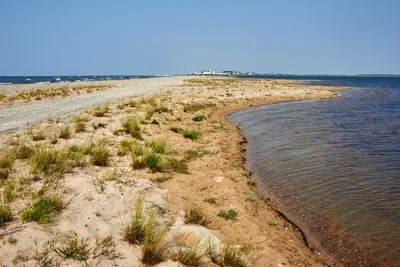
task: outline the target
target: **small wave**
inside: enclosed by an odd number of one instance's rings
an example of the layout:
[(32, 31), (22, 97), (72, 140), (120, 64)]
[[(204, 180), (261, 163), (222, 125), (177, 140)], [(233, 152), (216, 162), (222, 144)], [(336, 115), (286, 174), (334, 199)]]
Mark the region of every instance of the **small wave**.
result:
[(36, 84), (47, 84), (51, 82), (49, 81), (43, 81), (39, 82), (34, 83)]
[(12, 84), (12, 82), (0, 82), (0, 85), (7, 85)]

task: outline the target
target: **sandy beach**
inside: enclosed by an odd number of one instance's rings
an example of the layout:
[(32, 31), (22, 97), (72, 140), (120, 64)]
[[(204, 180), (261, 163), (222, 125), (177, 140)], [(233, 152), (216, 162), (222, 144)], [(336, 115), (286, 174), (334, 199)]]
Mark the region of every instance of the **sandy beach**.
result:
[[(197, 262), (197, 266), (234, 266), (310, 266), (337, 265), (337, 260), (323, 252), (318, 244), (313, 244), (313, 250), (307, 247), (302, 232), (276, 212), (271, 204), (257, 196), (255, 179), (244, 167), (243, 145), (246, 141), (235, 126), (225, 118), (231, 112), (263, 104), (310, 99), (325, 99), (339, 96), (336, 87), (326, 87), (284, 80), (268, 80), (207, 77), (167, 77), (124, 81), (92, 82), (96, 85), (108, 85), (103, 90), (36, 100), (3, 102), (0, 106), (0, 176), (2, 199), (0, 218), (0, 261), (6, 266), (141, 266), (149, 265), (162, 266), (184, 266), (190, 260)], [(153, 234), (144, 231), (145, 239), (133, 238), (132, 229), (138, 210), (143, 211), (144, 220)], [(35, 90), (31, 85), (20, 85), (18, 91)], [(44, 201), (53, 208), (45, 214), (41, 205)], [(0, 92), (11, 95), (9, 86), (0, 87)]]

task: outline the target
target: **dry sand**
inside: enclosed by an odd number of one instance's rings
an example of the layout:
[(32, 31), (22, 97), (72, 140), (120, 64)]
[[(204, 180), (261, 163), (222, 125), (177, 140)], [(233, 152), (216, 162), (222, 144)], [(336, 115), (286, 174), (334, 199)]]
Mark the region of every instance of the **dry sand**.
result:
[[(40, 144), (59, 149), (89, 142), (100, 143), (108, 149), (112, 156), (108, 167), (93, 166), (90, 162), (85, 166), (75, 168), (64, 174), (55, 184), (47, 183), (46, 175), (32, 175), (27, 160), (14, 160), (8, 179), (1, 181), (3, 194), (7, 185), (13, 185), (12, 198), (8, 201), (13, 213), (13, 220), (0, 229), (0, 262), (5, 266), (39, 266), (40, 252), (46, 252), (54, 265), (69, 266), (81, 266), (83, 261), (62, 258), (53, 251), (63, 246), (68, 238), (75, 237), (88, 243), (91, 249), (85, 263), (94, 266), (141, 266), (141, 246), (131, 245), (124, 239), (122, 231), (127, 222), (135, 201), (140, 195), (144, 197), (147, 209), (157, 210), (157, 220), (162, 223), (172, 225), (169, 236), (173, 239), (173, 233), (183, 233), (187, 236), (198, 238), (204, 243), (211, 242), (215, 248), (233, 243), (251, 266), (320, 266), (322, 262), (334, 265), (334, 259), (319, 251), (312, 252), (304, 243), (301, 233), (286, 221), (265, 202), (253, 193), (254, 185), (252, 178), (243, 166), (243, 156), (240, 152), (242, 137), (236, 127), (227, 121), (226, 115), (235, 110), (272, 102), (306, 99), (323, 99), (338, 96), (331, 88), (299, 84), (292, 81), (246, 80), (211, 78), (199, 78), (188, 83), (181, 77), (140, 80), (141, 85), (114, 89), (87, 95), (83, 98), (71, 97), (49, 101), (45, 100), (1, 110), (1, 131), (22, 127), (26, 122), (35, 123), (32, 127), (13, 133), (2, 133), (0, 137), (2, 154), (24, 142), (31, 147)], [(142, 120), (141, 127), (144, 139), (166, 138), (169, 154), (163, 157), (183, 160), (187, 163), (189, 174), (175, 171), (153, 172), (148, 169), (133, 169), (131, 154), (119, 154), (121, 140), (132, 137), (120, 131), (122, 119), (133, 116)], [(50, 195), (55, 193), (62, 197), (65, 208), (55, 216), (51, 222), (44, 224), (33, 222), (25, 223), (21, 222), (21, 211), (43, 195)], [(53, 118), (77, 111), (90, 106), (132, 95), (131, 90), (135, 90), (134, 96), (109, 104), (109, 111), (102, 117), (93, 116), (93, 110), (80, 111), (80, 116), (88, 118), (84, 131), (77, 133), (68, 117), (40, 122), (43, 118)], [(206, 227), (186, 224), (184, 218), (184, 206), (192, 203), (202, 208), (209, 222)], [(97, 240), (102, 240), (110, 235), (115, 243), (115, 252), (95, 258), (94, 248)], [(200, 130), (202, 135), (196, 140), (191, 140), (171, 131), (171, 127)], [(51, 144), (64, 125), (71, 125), (72, 134), (69, 139), (58, 139), (57, 144)], [(216, 215), (221, 211), (235, 209), (239, 216), (234, 220), (226, 220)], [(157, 107), (167, 107), (170, 111), (155, 112), (149, 120), (144, 120), (147, 110)], [(136, 96), (140, 89), (140, 93), (151, 92), (152, 98), (138, 104), (142, 96)], [(184, 112), (184, 108), (194, 104), (200, 104), (204, 107), (197, 111)], [(168, 260), (156, 266), (182, 266), (182, 264)], [(202, 261), (202, 266), (218, 266), (205, 256)], [(46, 140), (36, 141), (31, 139), (39, 133), (44, 134)], [(205, 120), (198, 122), (191, 120), (197, 115), (203, 115)], [(170, 239), (172, 248), (183, 245)], [(15, 115), (18, 109), (25, 110), (24, 116)], [(204, 202), (206, 198), (214, 198), (215, 204)], [(111, 179), (106, 179), (115, 169), (116, 175)], [(136, 105), (129, 106), (129, 100), (136, 100)], [(155, 119), (159, 124), (148, 124)]]

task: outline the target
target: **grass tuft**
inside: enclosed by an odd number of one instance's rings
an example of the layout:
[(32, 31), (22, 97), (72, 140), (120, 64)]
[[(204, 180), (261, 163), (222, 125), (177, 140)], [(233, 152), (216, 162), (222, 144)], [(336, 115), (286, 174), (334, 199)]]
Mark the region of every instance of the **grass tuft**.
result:
[(171, 127), (170, 130), (176, 133), (180, 133), (184, 131), (182, 128), (176, 127)]
[(159, 125), (159, 122), (155, 119), (153, 119), (150, 123), (154, 125)]
[(188, 166), (186, 162), (187, 161), (182, 160), (178, 160), (174, 158), (170, 159), (168, 159), (167, 169), (170, 171), (178, 173), (187, 174), (189, 174)]
[(162, 154), (166, 154), (167, 152), (167, 144), (165, 139), (152, 139), (154, 140), (146, 141), (145, 145), (150, 148), (151, 148), (154, 153)]
[(48, 196), (40, 198), (29, 207), (22, 212), (21, 217), (22, 221), (27, 222), (35, 221), (40, 224), (42, 224), (50, 221), (55, 213), (60, 212), (64, 207), (62, 202), (60, 198), (56, 195), (52, 196)]
[(62, 128), (61, 129), (59, 136), (59, 138), (65, 139), (69, 139), (71, 135), (70, 129), (68, 125)]
[(31, 147), (27, 146), (24, 144), (19, 144), (14, 150), (14, 154), (17, 159), (27, 159), (31, 157), (33, 155), (34, 151)]
[(209, 203), (210, 204), (216, 204), (217, 202), (215, 198), (206, 198), (202, 201)]
[(0, 168), (9, 169), (11, 169), (12, 165), (14, 162), (14, 157), (13, 153), (9, 152), (6, 152), (2, 155), (0, 157)]
[(39, 131), (35, 133), (32, 136), (32, 140), (35, 141), (41, 141), (46, 139), (46, 137), (43, 132), (44, 131)]
[(185, 207), (185, 223), (190, 224), (194, 224), (201, 225), (206, 227), (208, 225), (208, 221), (207, 217), (204, 212), (202, 208), (196, 205), (192, 204), (186, 204)]
[(0, 181), (3, 180), (4, 180), (8, 179), (9, 173), (9, 169), (4, 168), (0, 168)]
[(109, 164), (110, 159), (111, 155), (107, 148), (103, 146), (98, 146), (94, 148), (93, 148), (90, 153), (91, 157), (91, 163), (96, 166), (108, 166)]
[(57, 150), (53, 148), (49, 148), (44, 146), (40, 146), (35, 148), (33, 155), (29, 158), (28, 162), (30, 166), (30, 170), (32, 174), (36, 174), (42, 172), (42, 173), (59, 172), (65, 172), (67, 168), (67, 164), (68, 154), (66, 150)]
[(184, 130), (182, 133), (182, 135), (186, 138), (193, 140), (197, 140), (200, 137), (201, 133), (200, 131), (196, 130)]
[(226, 220), (235, 220), (237, 218), (238, 214), (236, 210), (232, 208), (227, 211), (223, 210), (220, 210), (217, 215), (217, 216), (225, 219)]
[(201, 261), (203, 257), (203, 255), (201, 251), (200, 251), (198, 247), (194, 247), (196, 248), (181, 248), (176, 252), (172, 255), (171, 259), (179, 262), (186, 266), (201, 266)]
[(90, 249), (88, 242), (82, 238), (80, 241), (76, 235), (74, 238), (70, 238), (70, 239), (66, 241), (64, 245), (60, 247), (54, 249), (54, 252), (64, 259), (72, 259), (80, 261), (86, 261), (89, 257), (90, 252), (91, 248)]
[(10, 205), (0, 204), (0, 227), (4, 226), (5, 224), (6, 223), (12, 221), (13, 217), (12, 215), (11, 208), (8, 206)]
[(133, 138), (141, 140), (142, 138), (141, 130), (140, 127), (139, 123), (137, 119), (133, 117), (129, 117), (122, 121), (122, 125), (126, 133), (130, 134)]
[(105, 115), (109, 110), (109, 106), (106, 104), (104, 105), (100, 105), (95, 108), (93, 112), (93, 115), (96, 117), (104, 117)]

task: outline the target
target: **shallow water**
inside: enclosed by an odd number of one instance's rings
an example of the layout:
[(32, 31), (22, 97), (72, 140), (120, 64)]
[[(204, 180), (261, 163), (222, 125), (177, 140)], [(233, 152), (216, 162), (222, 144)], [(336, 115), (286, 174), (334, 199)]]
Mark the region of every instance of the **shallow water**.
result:
[(352, 86), (354, 90), (342, 91), (344, 97), (321, 101), (308, 101), (274, 104), (238, 112), (230, 115), (230, 120), (241, 128), (249, 141), (247, 148), (252, 168), (267, 187), (273, 191), (283, 204), (289, 206), (294, 214), (302, 209), (303, 220), (313, 228), (313, 221), (307, 221), (308, 215), (317, 212), (326, 214), (333, 223), (341, 226), (340, 233), (375, 252), (380, 259), (384, 258), (393, 263), (400, 260), (400, 89), (400, 78), (358, 78), (352, 79), (325, 79), (322, 84)]

